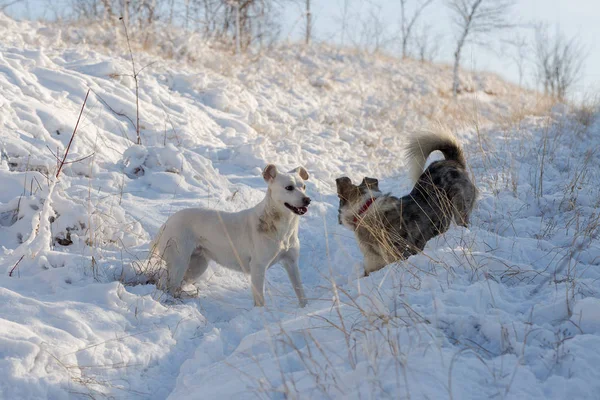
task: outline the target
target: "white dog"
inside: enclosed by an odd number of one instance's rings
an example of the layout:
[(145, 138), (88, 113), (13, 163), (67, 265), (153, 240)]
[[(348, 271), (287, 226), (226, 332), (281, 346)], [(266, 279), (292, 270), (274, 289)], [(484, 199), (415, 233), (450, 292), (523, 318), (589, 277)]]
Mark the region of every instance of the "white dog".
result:
[(171, 294), (178, 295), (183, 281), (193, 281), (206, 271), (209, 260), (213, 260), (224, 267), (250, 274), (252, 291), (255, 306), (264, 306), (264, 282), (266, 270), (277, 262), (281, 262), (287, 272), (301, 307), (307, 303), (301, 281), (298, 263), (300, 245), (298, 237), (299, 216), (306, 213), (311, 200), (306, 196), (304, 181), (310, 177), (303, 167), (299, 167), (286, 174), (278, 172), (274, 165), (268, 165), (263, 172), (263, 178), (268, 184), (267, 194), (263, 201), (252, 208), (233, 213), (197, 208), (184, 209), (172, 215), (161, 228), (158, 236), (151, 245), (151, 251), (159, 256), (166, 262), (167, 274), (162, 283)]

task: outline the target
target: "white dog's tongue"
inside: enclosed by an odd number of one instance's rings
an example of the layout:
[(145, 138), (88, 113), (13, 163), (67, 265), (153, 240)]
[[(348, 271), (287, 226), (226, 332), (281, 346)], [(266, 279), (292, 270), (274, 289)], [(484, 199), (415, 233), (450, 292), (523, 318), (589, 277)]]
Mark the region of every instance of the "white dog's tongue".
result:
[(308, 210), (308, 208), (306, 207), (297, 207), (293, 206), (288, 203), (285, 203), (286, 207), (287, 207), (296, 214), (299, 215), (304, 215)]

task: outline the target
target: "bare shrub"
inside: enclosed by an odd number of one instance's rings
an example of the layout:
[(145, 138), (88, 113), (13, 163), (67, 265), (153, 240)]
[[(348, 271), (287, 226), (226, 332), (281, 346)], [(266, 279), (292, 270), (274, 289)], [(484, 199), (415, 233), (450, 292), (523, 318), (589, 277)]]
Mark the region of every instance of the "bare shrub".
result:
[(414, 36), (414, 45), (417, 57), (422, 63), (426, 61), (431, 62), (436, 58), (440, 50), (441, 34), (433, 34), (431, 25), (426, 25)]
[(552, 36), (549, 34), (548, 25), (541, 24), (536, 27), (535, 34), (535, 45), (534, 60), (537, 82), (543, 87), (546, 94), (563, 101), (573, 87), (581, 77), (582, 70), (586, 57), (586, 53), (583, 46), (576, 37), (568, 38), (558, 31)]
[(421, 15), (425, 8), (431, 4), (434, 0), (424, 0), (417, 3), (415, 10), (411, 17), (406, 16), (406, 7), (408, 0), (400, 0), (401, 12), (401, 23), (402, 45), (402, 59), (406, 58), (408, 55), (408, 47), (415, 24)]

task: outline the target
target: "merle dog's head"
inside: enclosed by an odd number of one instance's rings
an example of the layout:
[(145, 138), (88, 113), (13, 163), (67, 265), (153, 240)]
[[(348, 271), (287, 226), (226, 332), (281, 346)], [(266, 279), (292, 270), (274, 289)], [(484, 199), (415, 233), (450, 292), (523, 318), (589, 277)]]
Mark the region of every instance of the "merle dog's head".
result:
[(309, 175), (303, 167), (298, 167), (286, 173), (279, 172), (274, 164), (269, 164), (263, 171), (263, 178), (268, 183), (271, 196), (277, 206), (281, 209), (286, 209), (297, 215), (304, 215), (308, 210), (311, 200), (305, 193), (306, 187), (304, 181), (309, 180)]
[(338, 217), (339, 224), (344, 224), (343, 214), (347, 214), (354, 215), (362, 205), (367, 194), (372, 195), (373, 192), (379, 192), (378, 180), (374, 178), (365, 177), (359, 185), (354, 185), (349, 177), (341, 177), (336, 179), (337, 192), (339, 200)]

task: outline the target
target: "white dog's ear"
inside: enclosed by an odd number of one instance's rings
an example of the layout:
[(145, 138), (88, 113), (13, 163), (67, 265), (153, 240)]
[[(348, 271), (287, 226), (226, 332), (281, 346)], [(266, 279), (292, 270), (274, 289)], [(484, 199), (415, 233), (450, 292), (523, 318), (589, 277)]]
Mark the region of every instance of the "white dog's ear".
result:
[(263, 171), (262, 176), (263, 174), (263, 179), (267, 182), (269, 182), (277, 176), (277, 169), (275, 165), (271, 164), (268, 164)]
[(301, 166), (300, 166), (288, 172), (291, 173), (298, 173), (303, 180), (307, 180), (309, 179), (309, 175), (305, 168)]

